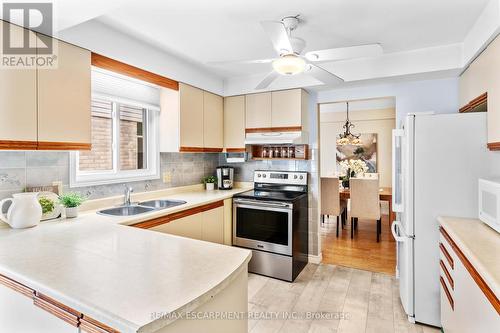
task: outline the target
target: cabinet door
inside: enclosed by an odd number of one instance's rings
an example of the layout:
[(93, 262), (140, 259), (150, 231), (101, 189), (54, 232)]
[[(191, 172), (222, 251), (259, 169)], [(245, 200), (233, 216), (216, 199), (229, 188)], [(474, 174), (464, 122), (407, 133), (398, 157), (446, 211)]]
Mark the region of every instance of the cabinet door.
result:
[[(0, 69), (0, 147), (16, 149), (36, 149), (37, 134), (36, 75), (36, 68), (30, 69)], [(11, 43), (22, 45), (25, 29), (11, 24), (4, 21), (0, 21), (0, 36), (3, 36), (4, 30), (10, 28)], [(18, 142), (16, 147), (14, 142), (1, 142), (4, 141), (23, 141), (23, 143)], [(35, 38), (35, 33), (29, 32), (34, 42)]]
[(149, 229), (151, 230), (180, 236), (202, 240), (202, 225), (203, 213), (200, 213), (191, 215), (178, 219), (172, 221)]
[(181, 83), (179, 84), (180, 102), (180, 143), (181, 149), (186, 147), (199, 148), (203, 148), (204, 144), (203, 130), (204, 126), (203, 113), (203, 90)]
[(206, 241), (222, 244), (224, 243), (224, 207), (222, 206), (217, 208), (206, 211), (201, 214), (203, 215), (202, 222), (202, 239)]
[(225, 97), (224, 102), (224, 148), (229, 149), (239, 149), (244, 150), (245, 148), (245, 96), (234, 96), (232, 97)]
[(289, 90), (272, 92), (272, 127), (298, 127), (302, 126), (302, 89)]
[(78, 333), (79, 329), (48, 312), (34, 305), (33, 299), (17, 292), (0, 284), (0, 332), (46, 333), (51, 333), (55, 332), (62, 333)]
[(246, 123), (246, 128), (271, 128), (271, 95), (270, 91), (265, 93), (262, 93), (246, 95), (246, 109), (245, 113)]
[(223, 145), (223, 97), (204, 91), (203, 94), (203, 139), (205, 148), (216, 148), (222, 151)]
[(57, 69), (38, 69), (38, 133), (39, 149), (90, 149), (91, 139), (91, 55), (89, 51), (61, 41), (53, 40), (53, 44), (57, 54)]

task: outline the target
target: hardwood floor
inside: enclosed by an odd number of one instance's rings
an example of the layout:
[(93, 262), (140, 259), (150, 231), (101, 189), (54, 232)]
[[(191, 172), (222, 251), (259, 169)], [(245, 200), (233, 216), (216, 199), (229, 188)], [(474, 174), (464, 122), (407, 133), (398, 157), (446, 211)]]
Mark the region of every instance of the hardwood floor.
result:
[(339, 265), (394, 275), (396, 263), (396, 244), (390, 230), (389, 215), (382, 215), (382, 228), (381, 239), (379, 243), (376, 242), (376, 221), (366, 220), (359, 220), (357, 229), (354, 234), (354, 238), (350, 239), (350, 216), (347, 220), (347, 224), (344, 228), (339, 230), (339, 238), (336, 237), (336, 217), (332, 216), (322, 225), (320, 229), (322, 246), (323, 263)]
[(249, 308), (249, 332), (254, 333), (272, 332), (283, 333), (318, 333), (322, 332), (339, 333), (362, 333), (366, 332), (387, 333), (413, 332), (418, 333), (440, 332), (438, 329), (422, 325), (412, 324), (408, 321), (400, 302), (397, 280), (393, 277), (388, 275), (339, 266), (323, 264), (308, 264), (294, 283), (290, 283), (253, 274), (249, 274), (248, 288)]

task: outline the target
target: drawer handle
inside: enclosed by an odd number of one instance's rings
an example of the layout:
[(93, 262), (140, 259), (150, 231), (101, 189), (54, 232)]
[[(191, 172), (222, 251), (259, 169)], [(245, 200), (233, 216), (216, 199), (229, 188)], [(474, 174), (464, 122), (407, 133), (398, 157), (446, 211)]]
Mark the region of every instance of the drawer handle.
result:
[(440, 276), (440, 282), (445, 293), (452, 309), (453, 311), (454, 309), (454, 302), (452, 297), (449, 291), (443, 278), (443, 277)]
[(440, 249), (443, 254), (449, 263), (452, 269), (454, 269), (454, 263), (452, 258), (442, 243), (440, 243), (439, 246)]
[(76, 316), (72, 314), (67, 312), (53, 304), (46, 301), (42, 299), (35, 295), (34, 300), (34, 305), (46, 311), (75, 327), (78, 327), (79, 323), (79, 318)]
[(451, 286), (452, 290), (454, 290), (454, 281), (446, 266), (442, 260), (440, 260), (440, 265), (446, 276)]

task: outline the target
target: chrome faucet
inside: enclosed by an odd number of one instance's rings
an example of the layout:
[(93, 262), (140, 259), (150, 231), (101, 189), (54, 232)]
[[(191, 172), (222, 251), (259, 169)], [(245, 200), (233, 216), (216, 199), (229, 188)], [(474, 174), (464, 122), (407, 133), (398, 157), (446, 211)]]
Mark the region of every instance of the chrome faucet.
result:
[(131, 193), (133, 192), (133, 188), (129, 187), (130, 186), (125, 185), (126, 189), (125, 187), (124, 201), (124, 205), (129, 206), (131, 205)]

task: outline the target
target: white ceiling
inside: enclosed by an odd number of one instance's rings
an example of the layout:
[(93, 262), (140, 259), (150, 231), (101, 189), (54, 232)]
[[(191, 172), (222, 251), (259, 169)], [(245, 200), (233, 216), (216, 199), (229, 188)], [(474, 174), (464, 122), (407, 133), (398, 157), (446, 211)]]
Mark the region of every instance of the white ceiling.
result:
[[(259, 24), (260, 20), (278, 20), (284, 16), (300, 14), (303, 21), (294, 35), (307, 40), (306, 51), (372, 43), (380, 43), (386, 53), (399, 52), (451, 44), (461, 43), (489, 0), (302, 0), (193, 0), (171, 1), (150, 0), (134, 1), (113, 1), (113, 9), (96, 18), (101, 22), (127, 34), (154, 45), (159, 48), (190, 61), (196, 62), (205, 66), (207, 62), (267, 58), (276, 56), (270, 42)], [(254, 65), (230, 65), (210, 67), (211, 71), (225, 78), (266, 72), (270, 70), (270, 64)]]

